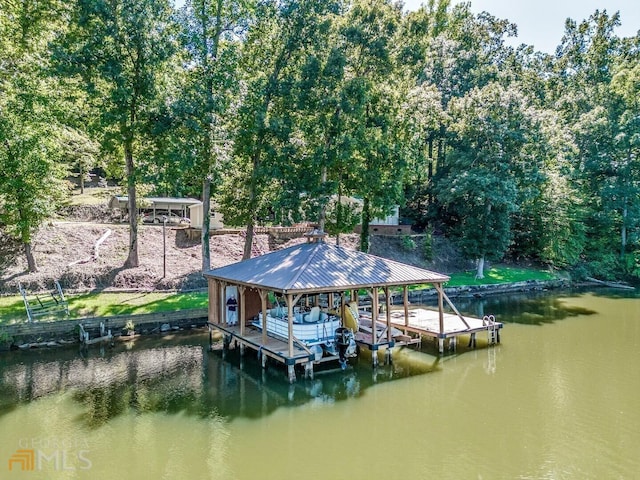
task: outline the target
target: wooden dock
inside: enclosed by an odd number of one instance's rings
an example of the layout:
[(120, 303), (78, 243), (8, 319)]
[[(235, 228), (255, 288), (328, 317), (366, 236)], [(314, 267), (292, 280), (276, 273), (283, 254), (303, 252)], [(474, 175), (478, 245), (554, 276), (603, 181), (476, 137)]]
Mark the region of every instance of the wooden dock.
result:
[(440, 351), (443, 351), (444, 340), (458, 337), (462, 335), (470, 335), (470, 344), (475, 346), (475, 337), (478, 332), (487, 332), (491, 343), (500, 343), (500, 331), (503, 327), (503, 323), (497, 322), (493, 316), (486, 316), (482, 319), (457, 314), (443, 313), (443, 332), (440, 331), (440, 312), (422, 308), (416, 308), (407, 310), (407, 316), (403, 310), (394, 310), (390, 312), (391, 326), (403, 331), (406, 335), (410, 333), (439, 339)]
[[(305, 376), (313, 377), (313, 363), (321, 363), (316, 360), (316, 355), (303, 344), (294, 342), (292, 355), (289, 351), (289, 343), (287, 339), (282, 339), (269, 335), (264, 338), (261, 330), (248, 325), (242, 331), (239, 325), (225, 325), (208, 322), (210, 331), (216, 330), (222, 333), (225, 347), (236, 341), (243, 355), (246, 348), (256, 351), (259, 356), (263, 369), (266, 365), (267, 357), (287, 366), (289, 379), (295, 379), (295, 365), (305, 365)], [(336, 357), (323, 357), (322, 362), (338, 358)]]

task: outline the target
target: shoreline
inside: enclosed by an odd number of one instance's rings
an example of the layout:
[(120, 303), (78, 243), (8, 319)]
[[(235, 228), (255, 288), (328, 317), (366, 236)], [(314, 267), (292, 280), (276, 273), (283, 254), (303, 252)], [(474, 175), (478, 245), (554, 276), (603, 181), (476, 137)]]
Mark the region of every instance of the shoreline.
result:
[[(46, 322), (20, 323), (8, 325), (0, 325), (0, 351), (15, 350), (25, 350), (42, 347), (49, 348), (81, 343), (75, 330), (81, 323), (93, 339), (99, 337), (102, 323), (106, 328), (123, 330), (126, 320), (130, 319), (140, 326), (152, 325), (156, 328), (146, 328), (137, 331), (136, 335), (150, 335), (169, 330), (174, 331), (192, 328), (202, 319), (206, 319), (206, 310), (198, 309), (170, 312), (162, 312), (151, 314), (127, 315), (69, 319)], [(570, 289), (575, 288), (617, 288), (613, 285), (590, 281), (582, 282), (574, 282), (564, 279), (557, 279), (548, 281), (536, 280), (499, 284), (471, 285), (444, 288), (445, 292), (450, 298), (475, 298), (479, 299), (489, 296), (519, 292), (527, 292)], [(436, 297), (437, 293), (435, 289), (422, 289), (408, 292), (410, 303), (423, 303)], [(124, 334), (114, 333), (111, 338), (116, 339)], [(148, 290), (125, 289), (127, 292)], [(629, 291), (628, 286), (618, 286)], [(392, 295), (392, 302), (399, 295)]]

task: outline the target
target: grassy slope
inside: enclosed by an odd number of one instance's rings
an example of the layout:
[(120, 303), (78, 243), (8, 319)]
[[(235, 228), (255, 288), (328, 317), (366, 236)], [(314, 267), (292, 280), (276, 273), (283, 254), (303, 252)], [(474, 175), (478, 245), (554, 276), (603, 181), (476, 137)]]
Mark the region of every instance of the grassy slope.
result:
[[(68, 296), (70, 314), (72, 318), (79, 318), (91, 316), (102, 316), (146, 313), (207, 307), (208, 296), (207, 292), (175, 293), (155, 293), (92, 293)], [(446, 286), (479, 285), (520, 282), (530, 280), (554, 280), (555, 275), (547, 271), (534, 269), (497, 266), (488, 270), (484, 279), (480, 280), (475, 279), (475, 271), (452, 274), (451, 279)], [(22, 321), (26, 319), (24, 304), (21, 296), (0, 297), (0, 325)]]
[[(78, 318), (96, 316), (104, 316), (130, 314), (141, 314), (154, 312), (169, 311), (198, 308), (206, 308), (208, 300), (207, 292), (194, 292), (190, 293), (93, 293), (68, 296), (70, 318)], [(18, 322), (26, 319), (25, 307), (21, 296), (0, 297), (0, 325)], [(35, 297), (29, 297), (29, 301), (35, 301)]]

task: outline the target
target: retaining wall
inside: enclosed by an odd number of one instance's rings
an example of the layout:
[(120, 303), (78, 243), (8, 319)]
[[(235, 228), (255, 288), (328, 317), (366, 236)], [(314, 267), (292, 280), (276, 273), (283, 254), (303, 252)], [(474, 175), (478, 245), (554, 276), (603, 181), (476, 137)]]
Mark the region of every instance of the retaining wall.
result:
[(158, 332), (163, 324), (168, 324), (172, 327), (178, 327), (183, 328), (193, 326), (204, 326), (207, 321), (207, 309), (191, 309), (174, 311), (135, 315), (123, 315), (104, 317), (92, 317), (53, 321), (40, 321), (0, 326), (0, 339), (9, 337), (13, 339), (14, 344), (32, 341), (44, 342), (62, 339), (69, 339), (78, 340), (78, 325), (82, 324), (85, 330), (89, 332), (91, 338), (98, 336), (100, 329), (100, 323), (104, 323), (106, 331), (110, 329), (113, 335), (120, 333), (129, 320), (134, 322), (136, 332), (147, 333)]

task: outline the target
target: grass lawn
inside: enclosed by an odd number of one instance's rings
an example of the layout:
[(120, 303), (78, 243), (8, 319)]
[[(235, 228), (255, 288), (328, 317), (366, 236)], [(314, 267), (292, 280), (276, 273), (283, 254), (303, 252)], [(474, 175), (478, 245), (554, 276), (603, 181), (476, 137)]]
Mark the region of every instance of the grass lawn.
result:
[(468, 286), (522, 282), (531, 280), (546, 281), (557, 279), (557, 275), (549, 271), (531, 268), (526, 268), (503, 266), (498, 265), (485, 271), (485, 278), (481, 280), (475, 278), (476, 270), (457, 273), (450, 275), (451, 279), (446, 285), (447, 287)]
[[(178, 293), (155, 293), (93, 293), (67, 296), (71, 318), (133, 314), (140, 314), (156, 312), (200, 308), (206, 308), (208, 303), (208, 292)], [(448, 287), (461, 286), (470, 286), (520, 282), (530, 280), (552, 280), (558, 277), (552, 273), (544, 270), (529, 268), (520, 268), (498, 265), (486, 271), (485, 278), (481, 280), (475, 279), (475, 271), (471, 271), (451, 274), (451, 280), (444, 286)], [(8, 297), (0, 297), (0, 325), (9, 324), (26, 320), (26, 315), (23, 301), (21, 296), (12, 296)], [(411, 287), (413, 289), (428, 288), (425, 284)]]
[[(448, 287), (491, 285), (521, 282), (530, 280), (543, 281), (550, 281), (558, 278), (557, 275), (546, 270), (532, 268), (513, 267), (498, 265), (486, 270), (484, 279), (475, 279), (476, 270), (454, 273), (449, 275), (451, 279), (443, 286)], [(409, 287), (409, 290), (420, 290), (428, 288), (432, 288), (431, 285), (415, 285)]]
[[(66, 296), (69, 303), (70, 318), (132, 314), (140, 314), (156, 312), (200, 308), (206, 308), (208, 303), (208, 292), (174, 293), (155, 293), (94, 293)], [(26, 320), (26, 314), (24, 304), (21, 296), (0, 297), (0, 325), (13, 323)]]

